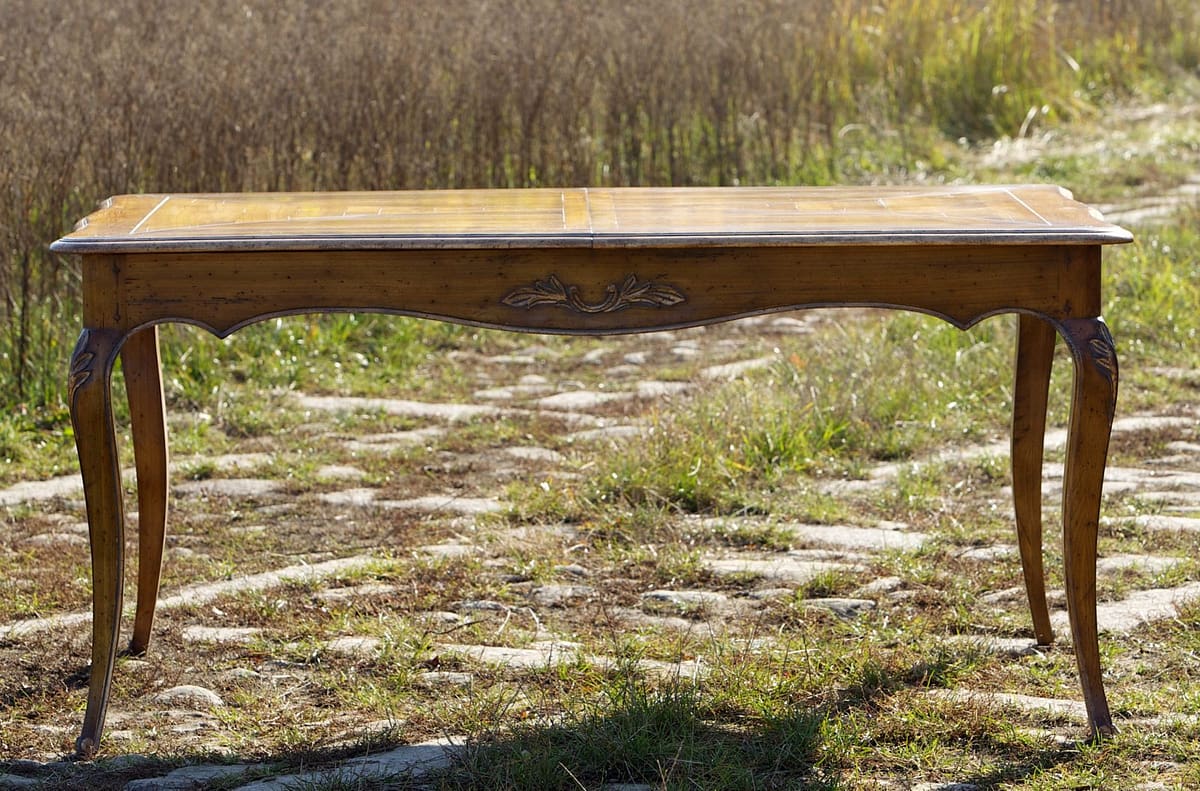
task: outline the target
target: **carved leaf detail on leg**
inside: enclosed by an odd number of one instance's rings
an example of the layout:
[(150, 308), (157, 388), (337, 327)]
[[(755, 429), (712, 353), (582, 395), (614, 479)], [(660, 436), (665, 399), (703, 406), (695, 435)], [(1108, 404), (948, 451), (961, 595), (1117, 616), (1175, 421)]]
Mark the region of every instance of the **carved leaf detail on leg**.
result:
[(97, 356), (92, 352), (86, 351), (90, 340), (90, 334), (88, 330), (83, 330), (80, 335), (71, 362), (68, 378), (68, 402), (74, 402), (78, 389), (90, 379), (93, 374), (92, 366)]
[(1094, 365), (1105, 374), (1108, 380), (1115, 382), (1118, 375), (1117, 361), (1113, 349), (1113, 342), (1105, 325), (1100, 324), (1100, 331), (1104, 337), (1094, 337), (1089, 342), (1089, 347), (1092, 353), (1091, 358)]

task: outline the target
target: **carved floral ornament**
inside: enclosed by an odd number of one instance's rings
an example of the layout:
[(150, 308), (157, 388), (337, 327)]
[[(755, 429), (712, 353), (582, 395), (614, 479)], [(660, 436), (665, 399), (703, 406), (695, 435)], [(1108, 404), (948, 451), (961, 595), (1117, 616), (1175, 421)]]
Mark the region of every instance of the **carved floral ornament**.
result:
[(92, 364), (96, 357), (95, 353), (87, 350), (90, 339), (90, 332), (84, 328), (79, 338), (72, 359), (68, 376), (68, 395), (69, 403), (73, 403), (77, 392), (92, 376)]
[(512, 307), (529, 309), (543, 305), (559, 306), (577, 312), (587, 314), (609, 313), (636, 306), (669, 307), (685, 302), (687, 297), (676, 288), (665, 284), (639, 280), (636, 275), (630, 274), (622, 283), (606, 285), (604, 298), (598, 303), (586, 303), (579, 293), (579, 286), (565, 285), (556, 275), (552, 274), (545, 279), (536, 281), (532, 285), (516, 288), (503, 297), (501, 303)]
[(1090, 339), (1089, 346), (1094, 364), (1108, 380), (1115, 381), (1118, 374), (1117, 364), (1112, 340), (1106, 329), (1102, 328), (1102, 336)]

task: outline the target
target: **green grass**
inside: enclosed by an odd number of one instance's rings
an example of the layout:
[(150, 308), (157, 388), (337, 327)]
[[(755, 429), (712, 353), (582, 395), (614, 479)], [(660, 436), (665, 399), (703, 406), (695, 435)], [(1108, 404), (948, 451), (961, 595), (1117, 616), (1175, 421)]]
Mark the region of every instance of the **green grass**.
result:
[(164, 380), (170, 400), (185, 408), (197, 410), (223, 406), (221, 387), (251, 379), (263, 389), (299, 390), (312, 393), (337, 393), (352, 390), (361, 396), (389, 392), (389, 386), (398, 380), (418, 391), (453, 381), (453, 372), (439, 372), (430, 362), (450, 352), (505, 347), (505, 336), (449, 324), (373, 315), (335, 314), (329, 316), (280, 318), (252, 326), (223, 341), (193, 328), (170, 326), (164, 330), (164, 369), (172, 373)]
[[(605, 417), (646, 427), (644, 439), (567, 443), (563, 418), (518, 413), (457, 426), (419, 448), (356, 454), (335, 439), (423, 427), (419, 421), (372, 412), (303, 414), (286, 406), (296, 392), (468, 401), (476, 389), (536, 372), (555, 386), (599, 386), (633, 340), (605, 339), (615, 351), (602, 366), (580, 362), (601, 341), (540, 338), (534, 366), (501, 366), (488, 357), (525, 349), (531, 339), (403, 319), (351, 315), (266, 321), (223, 341), (186, 327), (163, 332), (173, 451), (185, 463), (176, 481), (233, 476), (215, 461), (224, 453), (265, 453), (252, 472), (284, 481), (284, 493), (259, 500), (174, 499), (163, 592), (294, 564), (372, 552), (368, 567), (319, 583), (284, 585), (160, 612), (150, 656), (120, 660), (108, 737), (98, 762), (42, 767), (0, 762), (0, 770), (37, 776), (46, 789), (115, 789), (186, 763), (263, 760), (273, 773), (332, 769), (344, 758), (449, 734), (468, 738), (459, 761), (426, 783), (444, 789), (600, 788), (605, 783), (644, 783), (655, 789), (872, 789), (954, 781), (991, 789), (1129, 788), (1153, 779), (1180, 790), (1200, 786), (1200, 727), (1180, 715), (1200, 715), (1195, 657), (1200, 648), (1200, 604), (1102, 643), (1106, 680), (1121, 732), (1101, 745), (1082, 743), (1082, 723), (937, 693), (967, 690), (1078, 698), (1073, 655), (1064, 643), (1021, 658), (993, 655), (961, 636), (1028, 637), (1031, 628), (1023, 594), (999, 595), (1022, 585), (1015, 559), (972, 560), (966, 550), (1014, 543), (1004, 452), (961, 460), (946, 452), (1005, 438), (1011, 397), (1013, 318), (998, 316), (965, 333), (927, 316), (832, 312), (803, 337), (715, 328), (703, 364), (773, 355), (773, 364), (730, 383), (705, 383), (658, 406), (636, 401)], [(1081, 107), (1073, 125), (1038, 114), (1026, 142), (1049, 147), (1035, 162), (995, 163), (984, 149), (941, 139), (951, 126), (841, 149), (837, 173), (896, 177), (897, 152), (924, 150), (937, 174), (976, 181), (1060, 178), (1088, 200), (1120, 201), (1168, 191), (1200, 167), (1194, 131), (1180, 121), (1098, 123)], [(1200, 366), (1200, 215), (1187, 204), (1165, 225), (1134, 229), (1138, 242), (1105, 252), (1105, 309), (1122, 361), (1121, 413), (1193, 414)], [(54, 633), (0, 642), (0, 755), (48, 760), (67, 751), (83, 707), (84, 635)], [(90, 592), (86, 546), (31, 541), (84, 518), (79, 498), (4, 508), (0, 561), (0, 623), (86, 609)], [(752, 595), (775, 584), (753, 575), (716, 575), (705, 560), (740, 553), (775, 558), (798, 548), (790, 522), (870, 526), (896, 520), (935, 537), (918, 550), (870, 553), (761, 600)], [(1162, 511), (1162, 504), (1117, 493), (1105, 498), (1102, 555), (1153, 553), (1182, 559), (1166, 572), (1125, 571), (1100, 578), (1100, 600), (1200, 579), (1200, 537), (1139, 528), (1127, 517)], [(432, 492), (504, 492), (509, 512), (468, 520), (329, 506), (317, 497), (340, 486), (317, 476), (325, 463), (357, 466), (382, 499)], [(0, 480), (4, 485), (72, 470), (72, 439), (63, 410), (29, 408), (0, 418)], [(527, 648), (548, 637), (579, 643), (585, 657), (546, 667), (505, 667), (476, 661), (442, 645), (460, 643)], [(181, 682), (209, 686), (229, 704), (188, 734), (151, 697)], [(511, 445), (551, 446), (569, 459), (555, 468), (521, 467), (510, 481), (483, 480), (475, 458)], [(1168, 442), (1197, 439), (1187, 426), (1120, 435), (1113, 443), (1112, 463), (1134, 467), (1170, 453)], [(242, 644), (185, 644), (181, 629), (192, 624), (258, 626), (263, 634)], [(948, 59), (1013, 46), (1001, 33), (969, 25), (944, 43)], [(1029, 96), (1016, 90), (984, 98), (993, 117), (962, 122), (1013, 125)], [(663, 608), (641, 595), (659, 588), (720, 592), (725, 601)], [(1065, 423), (1071, 364), (1060, 346), (1051, 393), (1051, 424)], [(877, 606), (849, 621), (810, 605), (813, 598), (868, 596)], [(1055, 508), (1048, 507), (1046, 564), (1050, 588), (1063, 585)], [(569, 606), (539, 605), (533, 591), (555, 583), (593, 588)], [(330, 774), (307, 785), (314, 790), (417, 787), (401, 776), (381, 784), (351, 783)], [(378, 655), (355, 656), (326, 649), (339, 635), (379, 638)], [(660, 378), (692, 381), (698, 361), (655, 362), (644, 367)], [(481, 554), (440, 559), (418, 548), (453, 541), (477, 546)], [(1041, 30), (1026, 3), (1004, 8), (1018, 31)], [(429, 671), (467, 672), (470, 684), (429, 685)], [(885, 575), (900, 578), (894, 591), (864, 594), (858, 588)], [(1111, 88), (1093, 60), (1080, 66), (1098, 94)], [(375, 583), (375, 592), (338, 600), (326, 590)], [(444, 616), (465, 601), (485, 599), (501, 606)], [(859, 486), (886, 465), (895, 475), (873, 488)], [(1164, 45), (1182, 59), (1190, 43), (1174, 35)], [(1125, 134), (1131, 157), (1101, 142)], [(1112, 43), (1114, 64), (1136, 56)], [(867, 34), (874, 11), (862, 11), (859, 32)], [(941, 61), (924, 65), (934, 86)]]
[[(1087, 1), (1066, 8), (1048, 0), (987, 3), (976, 0), (834, 0), (823, 5), (695, 0), (640, 7), (563, 9), (553, 0), (527, 0), (511, 7), (474, 0), (448, 4), (425, 0), (384, 8), (363, 0), (347, 0), (319, 13), (217, 0), (199, 10), (165, 8), (140, 0), (110, 0), (106, 13), (62, 14), (34, 0), (12, 0), (0, 8), (0, 51), (22, 54), (0, 62), (0, 144), (9, 154), (0, 165), (0, 403), (35, 411), (59, 409), (62, 373), (80, 314), (78, 262), (48, 253), (47, 246), (106, 196), (119, 193), (611, 185), (806, 184), (970, 178), (956, 147), (1038, 135), (1062, 122), (1107, 118), (1114, 99), (1180, 98), (1199, 58), (1196, 5), (1190, 0)], [(1171, 183), (1185, 175), (1176, 156), (1154, 157), (1137, 148), (1113, 152), (1102, 164), (1129, 188)], [(1039, 159), (1022, 178), (1092, 182), (1091, 156), (1064, 152)], [(366, 347), (343, 346), (342, 370), (375, 365), (385, 341)], [(309, 371), (303, 331), (274, 350)], [(213, 70), (213, 65), (240, 62), (246, 52), (257, 52), (261, 68)], [(1185, 153), (1194, 151), (1195, 133), (1183, 126), (1170, 145)], [(123, 21), (155, 18), (150, 31)], [(182, 376), (181, 397), (199, 398)], [(332, 321), (321, 333), (336, 338), (340, 328)], [(183, 360), (202, 370), (208, 360)]]
[(1166, 365), (1193, 370), (1200, 359), (1200, 318), (1194, 310), (1200, 299), (1200, 261), (1197, 256), (1200, 245), (1200, 206), (1181, 213), (1177, 221), (1164, 227), (1147, 230), (1130, 249), (1117, 251), (1108, 267), (1105, 314), (1110, 315), (1114, 332), (1119, 332), (1122, 339), (1120, 353), (1131, 361), (1126, 367), (1136, 371)]
[[(656, 414), (636, 452), (606, 456), (591, 468), (587, 485), (577, 488), (580, 509), (649, 507), (703, 513), (733, 513), (757, 510), (763, 492), (795, 488), (805, 476), (858, 478), (867, 466), (881, 461), (907, 461), (948, 439), (971, 444), (1003, 434), (1014, 332), (1011, 320), (991, 320), (967, 334), (926, 317), (912, 316), (864, 318), (841, 314), (814, 345), (808, 338), (779, 344), (776, 364), (709, 391)], [(891, 376), (875, 375), (886, 368)]]
[[(612, 508), (712, 513), (753, 512), (762, 508), (762, 493), (803, 488), (805, 477), (858, 477), (871, 463), (903, 462), (924, 456), (951, 441), (967, 445), (1005, 438), (1016, 321), (1010, 317), (991, 319), (965, 333), (928, 317), (909, 315), (833, 317), (816, 345), (807, 337), (777, 346), (777, 362), (738, 381), (714, 387), (654, 414), (644, 439), (626, 454), (606, 455), (590, 466), (586, 482), (567, 492), (572, 502), (558, 505), (533, 492), (547, 514), (586, 519)], [(1178, 222), (1140, 234), (1135, 244), (1111, 250), (1106, 261), (1105, 306), (1126, 374), (1120, 402), (1124, 414), (1186, 402), (1195, 386), (1187, 378), (1161, 376), (1163, 366), (1192, 371), (1200, 364), (1200, 269), (1200, 223), (1186, 210)], [(880, 509), (925, 509), (938, 486), (922, 482), (921, 475), (902, 474)], [(1060, 343), (1052, 390), (1050, 425), (1065, 425), (1071, 366)], [(980, 470), (985, 476), (1005, 474), (992, 463)]]
[[(1015, 562), (979, 563), (958, 558), (964, 549), (1014, 541), (999, 490), (1008, 476), (1000, 457), (928, 463), (926, 457), (954, 444), (984, 443), (1005, 434), (1013, 329), (1011, 319), (993, 319), (965, 333), (926, 317), (836, 314), (812, 336), (771, 339), (778, 360), (738, 382), (708, 386), (651, 414), (649, 438), (614, 449), (567, 447), (576, 476), (508, 483), (513, 512), (480, 523), (481, 536), (498, 536), (512, 527), (570, 522), (571, 535), (511, 546), (498, 537), (483, 541), (495, 559), (410, 559), (407, 547), (455, 539), (458, 527), (377, 517), (341, 523), (306, 495), (286, 519), (256, 516), (258, 504), (178, 501), (171, 534), (205, 556), (170, 560), (166, 588), (290, 563), (298, 539), (316, 557), (388, 545), (399, 551), (341, 583), (384, 582), (398, 590), (343, 606), (322, 602), (313, 584), (223, 598), (210, 607), (178, 609), (163, 617), (152, 668), (121, 667), (115, 707), (134, 706), (162, 687), (194, 679), (217, 690), (230, 705), (217, 719), (226, 749), (243, 760), (265, 759), (279, 772), (326, 766), (367, 749), (366, 742), (330, 746), (370, 720), (395, 722), (376, 748), (451, 732), (471, 737), (455, 767), (426, 779), (436, 788), (590, 788), (613, 782), (647, 783), (653, 788), (808, 789), (874, 788), (877, 780), (974, 782), (984, 788), (1125, 787), (1158, 775), (1177, 789), (1199, 782), (1196, 726), (1186, 720), (1124, 725), (1116, 738), (1100, 747), (1057, 738), (1081, 733), (1077, 723), (928, 695), (929, 688), (990, 690), (1075, 699), (1074, 660), (1066, 646), (1015, 662), (949, 640), (956, 634), (1028, 635), (1028, 616), (1020, 596), (1001, 605), (983, 604), (982, 595), (1020, 585)], [(1191, 267), (1200, 247), (1187, 212), (1180, 223), (1146, 232), (1108, 258), (1106, 310), (1121, 348), (1127, 408), (1172, 412), (1193, 393), (1186, 377), (1151, 376), (1152, 367), (1194, 368), (1196, 351), (1187, 343), (1200, 305)], [(280, 417), (290, 376), (281, 365), (264, 391), (251, 379), (193, 388), (211, 419), (183, 432), (191, 477), (220, 477), (212, 453), (273, 448), (261, 472), (285, 479), (294, 493), (323, 490), (314, 475), (319, 463), (353, 462), (368, 468), (368, 483), (410, 493), (428, 458), (423, 450), (368, 461), (287, 433), (313, 416)], [(715, 589), (739, 600), (763, 582), (750, 576), (714, 578), (702, 560), (727, 551), (778, 553), (794, 548), (786, 520), (857, 524), (896, 518), (939, 536), (921, 551), (877, 555), (868, 569), (824, 573), (733, 624), (713, 606), (659, 610), (639, 602), (640, 592), (658, 587)], [(609, 659), (603, 664), (574, 663), (540, 670), (499, 669), (439, 650), (441, 641), (526, 647), (542, 637), (524, 611), (530, 587), (562, 580), (556, 568), (585, 556), (605, 603), (695, 623), (691, 634), (652, 627), (616, 632), (598, 607), (541, 612), (541, 625)], [(1195, 619), (1187, 615), (1103, 644), (1110, 694), (1119, 718), (1200, 713), (1194, 694)], [(6, 556), (6, 620), (83, 608), (88, 589), (55, 583), (87, 576), (80, 552), (11, 551)], [(1101, 579), (1100, 600), (1196, 579), (1198, 539), (1187, 534), (1157, 534), (1117, 523), (1102, 536), (1103, 555), (1152, 551), (1186, 559), (1177, 569), (1157, 575), (1131, 571)], [(109, 755), (136, 750), (164, 756), (164, 761), (117, 770), (106, 759), (44, 786), (68, 788), (83, 777), (103, 789), (183, 763), (222, 758), (163, 738), (173, 722), (153, 713), (152, 729), (109, 742)], [(905, 596), (847, 623), (806, 605), (810, 598), (851, 595), (860, 585), (887, 574), (902, 577)], [(433, 448), (465, 453), (557, 433), (518, 419), (469, 425)], [(25, 721), (76, 724), (78, 690), (18, 687), (9, 709)], [(263, 626), (265, 637), (246, 646), (181, 646), (172, 624), (213, 621)], [(433, 626), (419, 615), (481, 597), (505, 603), (510, 614), (472, 616), (465, 626)], [(820, 482), (857, 478), (888, 462), (899, 464), (896, 480), (870, 494), (822, 495)], [(408, 420), (369, 412), (326, 418), (328, 429), (350, 435), (413, 427)], [(1135, 464), (1181, 434), (1161, 431), (1119, 439), (1113, 449), (1121, 463)], [(222, 364), (249, 365), (260, 340), (246, 346), (213, 341), (216, 360), (194, 382), (218, 382)], [(382, 652), (372, 660), (336, 655), (322, 649), (331, 636), (380, 637)], [(639, 662), (703, 659), (704, 675), (662, 679)], [(431, 690), (419, 680), (430, 667), (473, 674), (467, 688)], [(405, 394), (468, 396), (471, 380), (432, 384), (411, 376)], [(356, 395), (382, 393), (366, 368), (329, 389)], [(1051, 422), (1063, 423), (1069, 364), (1059, 359)], [(61, 656), (20, 677), (48, 680), (68, 677), (73, 669)], [(281, 686), (225, 673), (248, 665), (295, 679)], [(39, 509), (9, 514), (19, 536), (43, 530)], [(575, 353), (548, 357), (544, 374), (572, 377)], [(457, 337), (468, 352), (507, 351), (506, 341)], [(1114, 517), (1153, 507), (1115, 496), (1105, 506)], [(1052, 540), (1046, 557), (1050, 585), (1061, 585), (1061, 558)], [(318, 392), (329, 369), (294, 374)], [(46, 739), (22, 728), (6, 750)], [(895, 374), (883, 385), (868, 374), (885, 365)], [(346, 787), (331, 774), (313, 789)], [(256, 521), (271, 527), (255, 534), (238, 529)], [(701, 524), (693, 513), (727, 515)]]

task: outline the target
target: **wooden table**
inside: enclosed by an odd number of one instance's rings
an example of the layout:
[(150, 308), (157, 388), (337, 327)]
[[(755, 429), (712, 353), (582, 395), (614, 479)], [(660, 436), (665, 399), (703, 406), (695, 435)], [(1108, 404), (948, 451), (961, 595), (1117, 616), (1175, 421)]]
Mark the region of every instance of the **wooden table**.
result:
[(1072, 636), (1091, 727), (1097, 736), (1113, 728), (1101, 677), (1096, 615), (1096, 548), (1101, 489), (1117, 389), (1117, 363), (1112, 340), (1100, 315), (1101, 246), (1130, 241), (1131, 236), (1052, 186), (976, 187), (560, 189), (296, 194), (125, 195), (110, 199), (51, 249), (83, 255), (83, 328), (70, 363), (69, 400), (84, 483), (92, 552), (94, 607), (91, 682), (78, 752), (91, 755), (99, 745), (118, 644), (122, 601), (124, 515), (112, 406), (111, 372), (120, 353), (131, 411), (139, 501), (139, 574), (131, 653), (143, 653), (148, 645), (159, 580), (167, 505), (167, 444), (156, 325), (166, 322), (191, 322), (223, 337), (250, 323), (279, 315), (329, 311), (379, 311), (510, 330), (578, 334), (609, 334), (673, 329), (782, 310), (822, 306), (878, 306), (922, 311), (965, 328), (995, 313), (1020, 313), (1012, 444), (1017, 533), (1035, 634), (1040, 644), (1052, 642), (1042, 570), (1041, 481), (1046, 402), (1056, 333), (1066, 341), (1075, 366), (1063, 501), (1065, 576)]

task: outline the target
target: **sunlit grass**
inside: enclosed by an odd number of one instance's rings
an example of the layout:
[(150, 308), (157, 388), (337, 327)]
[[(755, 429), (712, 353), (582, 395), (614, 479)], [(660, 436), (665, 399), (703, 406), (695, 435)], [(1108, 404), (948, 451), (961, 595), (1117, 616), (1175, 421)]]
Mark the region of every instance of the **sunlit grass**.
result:
[[(1078, 699), (1073, 654), (1065, 643), (1015, 659), (983, 651), (978, 636), (1027, 637), (1031, 631), (1016, 559), (970, 560), (967, 550), (1014, 544), (1004, 447), (1011, 396), (1014, 319), (997, 316), (965, 333), (928, 316), (835, 312), (804, 337), (735, 337), (737, 356), (773, 354), (773, 364), (730, 383), (702, 383), (656, 408), (618, 415), (646, 429), (629, 441), (566, 442), (557, 417), (517, 415), (465, 424), (422, 446), (378, 453), (348, 451), (338, 439), (419, 427), (413, 420), (379, 413), (306, 414), (290, 404), (294, 392), (468, 401), (490, 356), (523, 348), (528, 339), (414, 320), (356, 315), (270, 320), (221, 341), (191, 327), (164, 330), (166, 384), (178, 481), (227, 477), (216, 461), (222, 453), (265, 453), (246, 473), (283, 481), (284, 491), (261, 501), (173, 497), (163, 591), (331, 557), (375, 553), (368, 567), (322, 583), (287, 584), (160, 612), (150, 656), (120, 659), (107, 744), (99, 762), (60, 765), (42, 787), (115, 789), (183, 763), (265, 760), (264, 774), (335, 766), (341, 758), (450, 734), (468, 739), (459, 762), (426, 780), (434, 788), (590, 788), (626, 781), (661, 789), (861, 789), (955, 781), (987, 788), (1127, 788), (1161, 778), (1168, 788), (1200, 788), (1197, 604), (1117, 639), (1102, 639), (1106, 679), (1121, 733), (1099, 747), (1077, 742), (1085, 726), (1064, 718), (929, 693), (970, 689)], [(1094, 109), (1110, 92), (1192, 90), (1161, 75), (1197, 60), (1186, 3), (1129, 4), (1140, 25), (1107, 16), (1112, 4), (1082, 4), (1071, 13), (1040, 3), (845, 3), (823, 20), (755, 25), (729, 8), (765, 13), (788, 4), (717, 4), (677, 25), (683, 5), (657, 4), (596, 26), (526, 26), (543, 3), (490, 6), (493, 17), (413, 16), (430, 41), (490, 34), (494, 57), (477, 58), (470, 47), (394, 51), (369, 45), (387, 26), (336, 28), (360, 7), (351, 2), (323, 20), (355, 46), (325, 48), (330, 74), (385, 73), (396, 77), (349, 114), (323, 94), (288, 91), (272, 106), (270, 76), (304, 77), (281, 43), (272, 63), (218, 86), (247, 124), (239, 133), (209, 100), (206, 122), (149, 115), (137, 130), (104, 126), (121, 112), (94, 117), (88, 134), (144, 153), (139, 167), (122, 152), (72, 159), (69, 133), (42, 141), (90, 174), (45, 187), (63, 217), (6, 205), (8, 250), (39, 249), (103, 193), (132, 188), (410, 186), (554, 183), (760, 183), (936, 179), (1063, 181), (1086, 200), (1111, 201), (1171, 190), (1198, 167), (1194, 129), (1130, 130), (1115, 112), (1098, 135)], [(1144, 411), (1188, 414), (1197, 398), (1200, 239), (1196, 211), (1184, 207), (1173, 221), (1134, 230), (1137, 243), (1105, 251), (1105, 310), (1122, 363), (1121, 415)], [(73, 471), (73, 440), (59, 398), (74, 284), (65, 265), (30, 283), (30, 297), (62, 287), (63, 304), (3, 316), (37, 318), (23, 402), (0, 418), (0, 484)], [(64, 754), (79, 725), (84, 635), (54, 633), (4, 644), (2, 755), (44, 759)], [(41, 546), (29, 539), (84, 520), (79, 498), (5, 508), (0, 556), (0, 621), (86, 610), (90, 594), (87, 548), (78, 542)], [(325, 463), (361, 469), (361, 484), (397, 497), (478, 484), (460, 457), (526, 444), (552, 447), (568, 457), (556, 471), (497, 483), (510, 510), (474, 520), (442, 520), (330, 506), (317, 497), (339, 485), (317, 475)], [(920, 550), (875, 552), (758, 601), (766, 581), (753, 574), (716, 576), (705, 560), (733, 553), (778, 557), (798, 548), (791, 522), (869, 526), (886, 519), (934, 534)], [(1167, 571), (1124, 570), (1099, 579), (1101, 601), (1197, 579), (1200, 537), (1144, 529), (1129, 517), (1162, 512), (1163, 504), (1118, 493), (1105, 499), (1100, 554), (1154, 554), (1181, 559)], [(535, 109), (522, 102), (582, 38), (595, 34), (615, 47), (589, 67), (619, 80), (586, 79)], [(550, 636), (579, 643), (582, 656), (543, 668), (500, 667), (440, 647), (445, 643), (527, 647)], [(535, 370), (557, 383), (607, 387), (608, 366), (572, 362), (600, 341), (540, 339)], [(202, 683), (227, 701), (210, 726), (189, 734), (151, 698), (178, 683)], [(377, 103), (401, 87), (487, 101), (435, 101), (448, 113), (414, 120), (425, 133), (406, 136), (402, 106)], [(1113, 463), (1136, 466), (1194, 430), (1126, 433), (1113, 441)], [(242, 644), (185, 644), (180, 629), (194, 623), (261, 627), (263, 634)], [(982, 162), (992, 135), (1026, 135), (1003, 146), (1047, 145), (1052, 153), (1019, 162)], [(1051, 425), (1064, 425), (1071, 365), (1060, 347), (1051, 399)], [(662, 588), (719, 592), (726, 602), (656, 605), (641, 595)], [(819, 597), (869, 597), (877, 606), (848, 621), (810, 605)], [(568, 606), (539, 606), (532, 591), (561, 582), (594, 589)], [(1052, 592), (1063, 585), (1054, 509), (1048, 506), (1046, 564)], [(137, 25), (122, 31), (151, 53), (191, 27), (163, 23), (152, 42)], [(42, 53), (67, 69), (61, 46), (88, 17), (72, 17)], [(793, 47), (790, 72), (773, 59), (731, 70), (783, 40)], [(377, 654), (327, 650), (336, 636), (378, 638)], [(443, 559), (419, 548), (444, 542), (471, 542), (482, 554)], [(68, 70), (31, 71), (67, 107)], [(657, 378), (693, 382), (696, 362), (652, 366)], [(21, 263), (7, 251), (0, 286), (16, 295)], [(322, 592), (365, 583), (378, 591), (337, 602)], [(368, 787), (332, 777), (307, 782), (312, 791)], [(995, 442), (1001, 451), (961, 460), (952, 449)], [(320, 148), (348, 128), (364, 147)], [(465, 684), (430, 685), (436, 671), (466, 673)], [(887, 484), (857, 491), (852, 485), (887, 467)], [(262, 22), (250, 20), (226, 40), (244, 44)], [(1059, 137), (1098, 139), (1101, 145), (1053, 147)], [(0, 341), (12, 367), (18, 323)], [(884, 576), (900, 580), (892, 591), (862, 591)], [(403, 62), (439, 79), (404, 80)], [(499, 609), (455, 611), (471, 600), (494, 601)], [(252, 141), (291, 140), (282, 154)], [(178, 148), (179, 127), (195, 147)]]
[[(836, 0), (824, 4), (663, 0), (650, 6), (604, 3), (565, 9), (554, 0), (501, 4), (423, 0), (385, 6), (351, 0), (308, 12), (271, 3), (222, 0), (184, 9), (135, 0), (104, 3), (102, 13), (68, 13), (35, 0), (11, 0), (0, 7), (0, 52), (17, 53), (0, 61), (0, 142), (7, 153), (0, 174), (0, 401), (34, 410), (59, 408), (62, 372), (79, 322), (79, 272), (75, 260), (47, 253), (47, 245), (107, 196), (119, 193), (611, 185), (817, 184), (971, 178), (955, 148), (1004, 136), (1022, 138), (1065, 121), (1104, 115), (1112, 97), (1169, 97), (1200, 59), (1196, 5), (1188, 0), (1141, 0), (1120, 4), (1091, 0), (1066, 7), (1048, 0), (985, 3), (974, 0)], [(1171, 183), (1184, 175), (1177, 157), (1141, 153), (1104, 163), (1122, 179)], [(1086, 160), (1044, 157), (1024, 178), (1095, 182)], [(343, 369), (374, 362), (383, 338), (371, 348), (344, 347)], [(285, 337), (276, 351), (307, 371), (304, 349)], [(336, 339), (342, 326), (331, 321), (321, 332)], [(149, 29), (127, 22), (154, 19)]]

